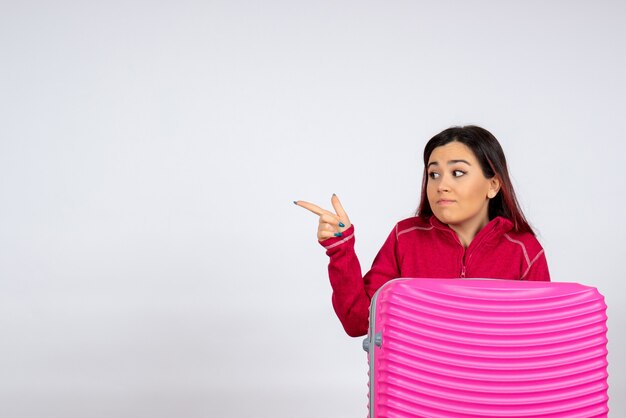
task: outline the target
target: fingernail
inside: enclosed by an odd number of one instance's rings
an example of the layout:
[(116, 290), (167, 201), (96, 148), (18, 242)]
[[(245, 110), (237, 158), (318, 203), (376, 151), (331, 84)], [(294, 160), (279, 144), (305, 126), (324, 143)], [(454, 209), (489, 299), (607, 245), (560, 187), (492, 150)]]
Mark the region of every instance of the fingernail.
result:
[(333, 195), (334, 196), (336, 197), (336, 194), (334, 192)]
[(342, 233), (340, 232), (338, 232), (333, 235), (336, 237), (341, 237), (342, 235)]
[(297, 201), (293, 201), (294, 204), (297, 205)]
[(346, 227), (344, 226), (346, 225), (341, 222), (340, 221), (338, 225), (340, 226), (338, 227)]

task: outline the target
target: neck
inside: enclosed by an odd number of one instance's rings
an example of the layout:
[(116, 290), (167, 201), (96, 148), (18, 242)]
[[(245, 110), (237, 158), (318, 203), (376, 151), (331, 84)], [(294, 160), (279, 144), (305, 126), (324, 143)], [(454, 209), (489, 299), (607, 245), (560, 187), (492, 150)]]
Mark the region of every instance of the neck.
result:
[(455, 232), (459, 239), (462, 245), (467, 248), (479, 232), (489, 221), (488, 217), (483, 218), (485, 219), (480, 219), (474, 222), (455, 225), (449, 224), (449, 227)]

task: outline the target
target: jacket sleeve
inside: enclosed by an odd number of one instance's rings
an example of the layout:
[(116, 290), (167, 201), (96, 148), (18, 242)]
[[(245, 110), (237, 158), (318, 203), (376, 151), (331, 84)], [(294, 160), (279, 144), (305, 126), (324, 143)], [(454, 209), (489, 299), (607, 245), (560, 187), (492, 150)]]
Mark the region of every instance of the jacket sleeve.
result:
[(523, 280), (536, 281), (550, 281), (550, 276), (546, 257), (543, 248), (539, 252), (530, 263), (522, 277)]
[(347, 229), (343, 233), (343, 237), (332, 238), (319, 242), (326, 250), (326, 254), (330, 257), (328, 269), (330, 282), (333, 290), (332, 301), (334, 309), (347, 334), (354, 337), (367, 334), (368, 330), (370, 300), (377, 289), (388, 280), (398, 277), (398, 270), (395, 253), (396, 247), (396, 237), (395, 230), (391, 233), (376, 257), (370, 271), (363, 278), (359, 261), (354, 250), (355, 238), (353, 224)]

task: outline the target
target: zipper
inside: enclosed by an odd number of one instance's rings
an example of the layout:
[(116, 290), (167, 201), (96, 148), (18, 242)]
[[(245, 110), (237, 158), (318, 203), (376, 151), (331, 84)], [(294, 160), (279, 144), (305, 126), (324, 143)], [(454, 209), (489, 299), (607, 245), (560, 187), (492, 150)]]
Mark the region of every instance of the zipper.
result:
[(467, 248), (464, 248), (463, 252), (462, 261), (461, 259), (462, 266), (460, 274), (460, 278), (465, 278), (466, 274), (466, 264)]
[(465, 278), (466, 274), (466, 265), (470, 262), (473, 255), (476, 250), (483, 242), (486, 238), (494, 232), (493, 228), (492, 230), (487, 233), (488, 234), (483, 237), (482, 237), (481, 241), (476, 243), (472, 249), (472, 251), (468, 252), (469, 247), (465, 248), (464, 247), (464, 251), (462, 259), (462, 270), (461, 268), (460, 278)]

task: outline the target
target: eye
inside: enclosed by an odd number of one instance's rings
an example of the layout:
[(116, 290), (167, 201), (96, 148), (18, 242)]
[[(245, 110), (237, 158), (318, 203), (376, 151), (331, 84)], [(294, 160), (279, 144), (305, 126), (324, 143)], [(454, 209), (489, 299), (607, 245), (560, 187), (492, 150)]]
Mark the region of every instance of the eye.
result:
[(453, 176), (456, 177), (460, 177), (467, 173), (466, 172), (461, 170), (453, 170)]
[(428, 173), (428, 176), (432, 179), (436, 179), (440, 176), (439, 173), (435, 172), (432, 172)]

